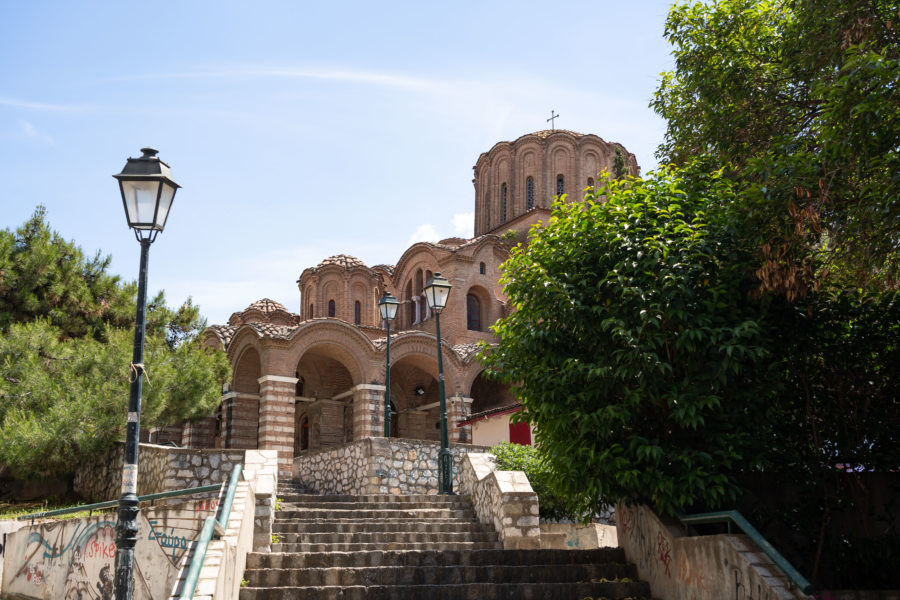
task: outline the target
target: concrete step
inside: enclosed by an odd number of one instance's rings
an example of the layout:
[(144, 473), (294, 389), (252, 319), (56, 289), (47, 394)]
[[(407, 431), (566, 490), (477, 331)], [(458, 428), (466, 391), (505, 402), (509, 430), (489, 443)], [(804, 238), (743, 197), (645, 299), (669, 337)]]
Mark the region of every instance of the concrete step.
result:
[(475, 514), (473, 509), (439, 508), (415, 508), (391, 510), (387, 509), (362, 509), (358, 510), (319, 508), (289, 508), (276, 511), (275, 520), (292, 519), (325, 519), (332, 520), (348, 518), (357, 520), (390, 519), (454, 519), (475, 520)]
[(294, 520), (276, 521), (273, 526), (273, 533), (318, 533), (337, 532), (344, 533), (355, 532), (362, 533), (385, 532), (389, 533), (403, 532), (459, 533), (464, 532), (497, 534), (492, 527), (481, 523), (462, 520), (449, 520), (435, 521), (398, 519), (392, 520), (367, 521), (363, 520)]
[(313, 509), (320, 508), (350, 510), (374, 509), (393, 510), (400, 510), (418, 508), (426, 508), (461, 509), (468, 508), (469, 504), (459, 500), (453, 501), (432, 502), (425, 500), (414, 502), (393, 502), (389, 500), (381, 501), (333, 501), (335, 502), (320, 500), (315, 496), (316, 500), (302, 501), (292, 501), (282, 498), (281, 508), (285, 510), (294, 509)]
[(462, 566), (426, 567), (411, 568), (403, 566), (348, 568), (247, 569), (244, 576), (250, 587), (352, 586), (417, 585), (454, 585), (468, 583), (500, 583), (508, 584), (531, 583), (553, 583), (632, 580), (636, 579), (634, 569), (625, 565), (611, 564), (577, 564), (571, 565)]
[(463, 497), (456, 495), (365, 495), (359, 496), (339, 495), (297, 494), (283, 493), (276, 496), (284, 502), (299, 503), (321, 502), (334, 503), (357, 503), (396, 504), (423, 503), (434, 504), (460, 504), (467, 505), (468, 503)]
[(493, 583), (393, 586), (340, 586), (261, 588), (244, 587), (240, 591), (239, 600), (331, 600), (339, 598), (343, 600), (515, 600), (578, 600), (584, 598), (615, 600), (637, 600), (650, 598), (649, 585), (641, 582), (579, 582), (575, 583), (536, 583), (514, 584)]
[(415, 543), (400, 542), (368, 543), (351, 542), (345, 543), (272, 543), (272, 552), (298, 553), (319, 552), (359, 552), (383, 550), (404, 550), (408, 551), (425, 550), (481, 550), (500, 549), (502, 545), (498, 542), (436, 542), (431, 541)]
[(340, 545), (352, 543), (383, 544), (403, 543), (408, 544), (412, 543), (423, 544), (430, 542), (436, 544), (463, 542), (488, 542), (495, 543), (499, 540), (496, 532), (419, 532), (411, 531), (391, 532), (378, 531), (372, 532), (309, 532), (276, 534), (281, 543), (335, 544)]
[(590, 550), (503, 550), (499, 549), (475, 550), (438, 551), (434, 549), (413, 552), (377, 550), (369, 552), (352, 553), (344, 552), (325, 552), (296, 555), (280, 553), (248, 553), (247, 558), (247, 569), (277, 569), (311, 567), (367, 567), (390, 566), (418, 567), (504, 565), (559, 565), (582, 564), (625, 564), (624, 550), (620, 548), (601, 548)]

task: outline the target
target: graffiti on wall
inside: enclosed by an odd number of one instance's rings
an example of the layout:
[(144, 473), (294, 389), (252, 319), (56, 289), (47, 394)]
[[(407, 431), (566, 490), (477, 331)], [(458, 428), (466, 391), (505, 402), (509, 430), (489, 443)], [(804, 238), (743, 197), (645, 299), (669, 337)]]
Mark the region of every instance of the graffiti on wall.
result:
[[(2, 584), (3, 593), (19, 597), (51, 600), (112, 600), (116, 550), (114, 523), (108, 515), (47, 523), (26, 527), (7, 537), (5, 566)], [(152, 508), (141, 512), (138, 517), (138, 542), (135, 548), (134, 598), (138, 599), (167, 598), (180, 567), (187, 559), (206, 517), (218, 509), (217, 500), (198, 500), (174, 506)]]
[(43, 525), (28, 533), (21, 551), (22, 564), (11, 577), (28, 587), (40, 588), (35, 595), (41, 596), (45, 588), (64, 600), (112, 600), (112, 585), (115, 554), (115, 543), (114, 522), (103, 519), (79, 521), (74, 527), (65, 527), (63, 522)]

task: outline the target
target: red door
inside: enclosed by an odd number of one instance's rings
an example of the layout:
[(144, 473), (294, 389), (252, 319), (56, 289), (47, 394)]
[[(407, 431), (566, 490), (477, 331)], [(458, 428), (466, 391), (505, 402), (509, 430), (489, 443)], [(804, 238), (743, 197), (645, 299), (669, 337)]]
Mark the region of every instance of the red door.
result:
[(517, 424), (509, 423), (509, 440), (511, 443), (529, 446), (531, 445), (531, 435), (528, 423), (523, 422)]

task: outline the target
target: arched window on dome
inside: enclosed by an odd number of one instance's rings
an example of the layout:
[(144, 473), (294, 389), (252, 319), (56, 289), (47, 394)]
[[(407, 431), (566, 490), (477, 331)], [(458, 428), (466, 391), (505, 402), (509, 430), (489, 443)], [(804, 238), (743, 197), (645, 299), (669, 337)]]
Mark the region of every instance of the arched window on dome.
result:
[(335, 302), (333, 299), (328, 301), (328, 317), (332, 317), (332, 318), (336, 316), (336, 309)]
[(355, 301), (354, 308), (354, 323), (359, 326), (361, 322), (361, 305), (360, 301)]
[(308, 318), (313, 320), (314, 316), (314, 306), (311, 302), (309, 305), (308, 314)]
[(556, 180), (556, 192), (557, 196), (561, 196), (565, 193), (564, 178), (563, 174), (558, 174)]
[(500, 222), (502, 223), (506, 222), (507, 218), (507, 200), (508, 196), (507, 191), (507, 184), (503, 183), (501, 187), (501, 211)]
[(534, 181), (533, 177), (528, 177), (526, 183), (526, 209), (530, 210), (534, 208)]
[(483, 275), (486, 274), (486, 266), (484, 262), (480, 262), (479, 267), (479, 274)]
[(587, 180), (587, 187), (591, 188), (592, 190), (594, 187), (594, 179), (590, 177)]
[(470, 293), (467, 296), (467, 330), (480, 331), (482, 330), (482, 323), (480, 306), (480, 302), (476, 295)]

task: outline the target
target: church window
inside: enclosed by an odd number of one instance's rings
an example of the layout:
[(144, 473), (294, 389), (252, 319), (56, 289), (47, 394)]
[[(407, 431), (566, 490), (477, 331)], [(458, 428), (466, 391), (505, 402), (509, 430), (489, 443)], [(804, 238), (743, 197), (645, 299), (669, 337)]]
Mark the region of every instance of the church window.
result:
[(486, 272), (486, 266), (484, 262), (481, 262), (479, 266), (479, 274), (484, 275)]
[(474, 294), (467, 294), (467, 330), (480, 331), (482, 330), (481, 320), (480, 302)]
[(354, 323), (358, 326), (361, 322), (361, 303), (358, 301), (356, 301), (354, 307)]
[(564, 194), (564, 177), (562, 174), (558, 174), (556, 181), (556, 194), (559, 196)]
[(589, 177), (587, 180), (587, 187), (592, 188), (594, 187), (594, 179)]
[(501, 213), (500, 222), (502, 223), (507, 220), (507, 184), (503, 182), (501, 189)]
[(534, 208), (534, 181), (533, 177), (528, 177), (526, 183), (526, 209), (529, 210)]
[(314, 318), (314, 305), (311, 303), (309, 306), (308, 318), (310, 319)]
[(328, 305), (328, 316), (330, 317), (334, 317), (336, 316), (336, 312), (335, 301), (333, 300), (329, 300)]

